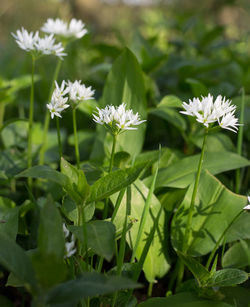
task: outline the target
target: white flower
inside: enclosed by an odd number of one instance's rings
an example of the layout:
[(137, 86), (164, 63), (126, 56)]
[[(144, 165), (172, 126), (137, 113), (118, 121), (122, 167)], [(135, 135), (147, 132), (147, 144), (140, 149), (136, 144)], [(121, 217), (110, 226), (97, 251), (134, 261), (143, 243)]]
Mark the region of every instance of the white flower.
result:
[(67, 104), (68, 98), (69, 97), (64, 97), (68, 92), (68, 88), (64, 89), (65, 85), (65, 84), (64, 80), (61, 85), (61, 87), (60, 88), (55, 80), (56, 87), (52, 95), (51, 101), (47, 106), (51, 114), (51, 117), (53, 120), (54, 116), (62, 117), (60, 113), (71, 105)]
[(196, 120), (204, 125), (204, 126), (209, 127), (209, 124), (216, 122), (223, 128), (230, 130), (237, 133), (238, 128), (237, 126), (239, 125), (238, 120), (234, 115), (235, 109), (236, 111), (236, 106), (231, 104), (231, 102), (224, 97), (224, 99), (220, 94), (213, 102), (213, 96), (209, 93), (208, 96), (204, 97), (200, 100), (199, 98), (194, 98), (193, 100), (189, 100), (189, 105), (184, 101), (182, 105), (185, 111), (180, 111), (180, 113), (196, 117)]
[(30, 33), (25, 29), (22, 26), (21, 30), (17, 30), (16, 34), (12, 33), (11, 32), (12, 36), (16, 39), (16, 42), (20, 48), (29, 52), (30, 51), (35, 49), (35, 44), (39, 39), (39, 35), (38, 30), (34, 35), (33, 32), (30, 32)]
[(73, 234), (69, 238), (70, 234), (70, 233), (68, 229), (67, 228), (65, 223), (63, 223), (63, 230), (65, 238), (69, 240), (65, 243), (65, 254), (64, 258), (68, 258), (72, 256), (76, 251), (75, 244), (75, 238)]
[(86, 87), (83, 83), (82, 85), (80, 79), (78, 82), (77, 80), (72, 83), (73, 82), (68, 81), (69, 95), (70, 100), (71, 100), (76, 103), (85, 100), (94, 99), (94, 97), (91, 97), (94, 95), (95, 91), (90, 88), (92, 87)]
[(39, 38), (39, 39), (35, 44), (36, 49), (39, 53), (40, 52), (45, 55), (53, 54), (57, 56), (62, 59), (64, 55), (65, 57), (66, 55), (67, 54), (63, 52), (64, 50), (64, 49), (61, 42), (57, 43), (55, 43), (55, 39), (52, 33), (51, 35), (47, 35), (43, 38)]
[(55, 43), (55, 40), (53, 35), (47, 35), (43, 38), (39, 37), (39, 32), (36, 32), (34, 35), (33, 32), (29, 32), (23, 28), (21, 30), (17, 30), (16, 34), (12, 33), (13, 37), (15, 38), (17, 43), (20, 48), (28, 52), (30, 52), (36, 57), (38, 57), (42, 55), (46, 55), (53, 54), (57, 56), (62, 59), (62, 57), (66, 55), (66, 53), (64, 53), (64, 49), (61, 42), (59, 43)]
[(126, 110), (126, 105), (127, 104), (123, 103), (117, 107), (110, 105), (106, 106), (105, 109), (99, 109), (97, 106), (97, 114), (93, 114), (93, 120), (97, 123), (103, 125), (108, 129), (109, 129), (112, 134), (118, 134), (125, 130), (136, 130), (137, 128), (132, 126), (136, 126), (146, 121), (147, 120), (140, 120), (138, 113), (134, 114), (132, 110)]
[(85, 24), (80, 20), (72, 19), (69, 24), (58, 18), (57, 19), (53, 19), (49, 18), (42, 27), (41, 30), (44, 32), (53, 34), (61, 36), (65, 38), (71, 38), (71, 37), (80, 39), (81, 38), (88, 32), (85, 28)]
[(249, 204), (242, 209), (246, 210), (250, 210), (250, 196), (248, 196), (248, 200)]

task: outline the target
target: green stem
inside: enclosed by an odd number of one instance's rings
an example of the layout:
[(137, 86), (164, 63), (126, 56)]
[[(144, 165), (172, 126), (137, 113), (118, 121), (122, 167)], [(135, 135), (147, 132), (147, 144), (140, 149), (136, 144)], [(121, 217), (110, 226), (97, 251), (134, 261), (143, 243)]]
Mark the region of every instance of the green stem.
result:
[[(245, 92), (243, 87), (242, 89), (242, 93), (241, 106), (240, 119), (239, 121), (241, 125), (239, 127), (237, 142), (237, 152), (240, 156), (242, 153), (243, 133), (244, 127), (243, 128), (244, 119), (245, 98)], [(241, 173), (240, 169), (238, 169), (237, 168), (236, 173), (235, 191), (238, 195), (240, 191), (241, 181)]]
[(56, 122), (57, 130), (58, 146), (60, 160), (61, 162), (62, 154), (62, 148), (61, 139), (60, 128), (59, 119), (56, 115)]
[(202, 149), (199, 162), (193, 191), (192, 195), (191, 202), (188, 214), (188, 218), (185, 232), (183, 242), (183, 252), (186, 253), (188, 248), (188, 242), (189, 244), (191, 230), (192, 224), (192, 220), (194, 211), (195, 201), (198, 189), (199, 181), (201, 173), (205, 150), (206, 141), (208, 133), (208, 128), (206, 128), (205, 131), (203, 142)]
[[(48, 109), (46, 107), (46, 113), (44, 121), (43, 135), (42, 144), (40, 151), (39, 160), (39, 165), (43, 165), (44, 163), (44, 158), (47, 142), (47, 136), (49, 127), (50, 119), (50, 113)], [(53, 92), (53, 91), (55, 87), (55, 81), (58, 77), (62, 62), (61, 58), (60, 60), (59, 58), (58, 60), (53, 77), (51, 86), (48, 98), (48, 103), (49, 101), (50, 103)]]
[[(29, 111), (29, 117), (28, 136), (28, 150), (27, 154), (28, 158), (27, 165), (29, 169), (32, 165), (32, 134), (33, 124), (34, 106), (34, 79), (35, 63), (35, 59), (32, 55), (32, 62), (31, 81), (30, 102)], [(32, 179), (30, 178), (28, 178), (28, 185), (31, 190), (32, 187)]]
[(245, 210), (241, 210), (233, 219), (223, 232), (219, 239), (218, 239), (214, 248), (210, 255), (206, 265), (206, 268), (209, 269), (211, 263), (218, 248), (223, 238), (231, 226), (244, 211)]
[(79, 151), (78, 140), (77, 131), (76, 114), (76, 109), (74, 106), (72, 111), (73, 119), (73, 126), (74, 134), (75, 148), (75, 152), (77, 167), (79, 170), (80, 166), (80, 158)]
[(4, 120), (5, 107), (5, 103), (4, 102), (0, 102), (0, 130), (2, 128)]
[(135, 259), (137, 250), (143, 234), (144, 228), (145, 230), (145, 225), (149, 212), (151, 201), (155, 186), (155, 184), (158, 172), (158, 164), (150, 187), (145, 204), (142, 214), (142, 215), (138, 231), (135, 244), (133, 250), (130, 263), (131, 261), (131, 264), (134, 260)]
[[(77, 223), (79, 227), (82, 227), (83, 235), (83, 248), (85, 261), (86, 265), (85, 268), (87, 272), (88, 270), (88, 245), (87, 228), (84, 209), (84, 204), (77, 206), (78, 210), (78, 221)], [(81, 245), (79, 241), (77, 242), (79, 242), (78, 246), (79, 254), (80, 255), (82, 254)]]
[(112, 171), (114, 159), (115, 150), (117, 138), (117, 135), (113, 135), (113, 142), (111, 156), (109, 168), (109, 173), (113, 172)]
[[(113, 165), (115, 152), (117, 137), (117, 135), (113, 135), (113, 140), (111, 156), (110, 160), (109, 171), (109, 175), (112, 171)], [(109, 199), (107, 198), (105, 202), (103, 214), (103, 219), (106, 219), (108, 214), (108, 207)]]
[(148, 294), (147, 292), (148, 297), (151, 297), (152, 296), (153, 286), (153, 282), (150, 282), (148, 288)]

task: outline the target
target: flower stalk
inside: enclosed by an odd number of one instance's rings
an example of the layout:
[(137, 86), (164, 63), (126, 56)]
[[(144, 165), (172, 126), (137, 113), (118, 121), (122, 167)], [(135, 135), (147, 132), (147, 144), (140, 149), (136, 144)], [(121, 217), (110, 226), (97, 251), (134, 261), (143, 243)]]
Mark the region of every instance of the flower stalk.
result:
[(58, 142), (58, 144), (59, 156), (61, 162), (62, 154), (62, 145), (61, 141), (60, 126), (59, 119), (57, 116), (56, 118), (57, 134)]
[(186, 253), (188, 249), (188, 245), (190, 238), (191, 229), (192, 225), (192, 220), (194, 211), (195, 201), (198, 189), (199, 182), (202, 168), (203, 160), (204, 160), (205, 148), (208, 132), (208, 128), (205, 128), (205, 131), (203, 141), (202, 149), (199, 161), (197, 173), (196, 175), (194, 187), (191, 200), (188, 216), (186, 228), (183, 241), (183, 253)]
[[(241, 90), (242, 94), (241, 101), (241, 103), (240, 122), (239, 131), (237, 141), (237, 151), (238, 155), (241, 155), (242, 153), (243, 133), (243, 128), (244, 117), (245, 101), (245, 91), (243, 87)], [(239, 169), (236, 170), (235, 187), (235, 191), (238, 195), (240, 191), (241, 181), (241, 170)]]
[[(35, 63), (35, 58), (36, 57), (32, 56), (32, 60), (31, 79), (31, 87), (30, 96), (29, 115), (28, 136), (28, 145), (27, 160), (27, 164), (28, 168), (32, 167), (32, 133), (33, 125), (34, 107), (34, 81)], [(28, 178), (28, 185), (31, 190), (32, 187), (32, 179), (30, 178)]]
[[(44, 123), (43, 133), (43, 137), (42, 144), (39, 157), (39, 165), (43, 165), (44, 163), (44, 157), (46, 149), (47, 141), (47, 137), (50, 121), (50, 113), (48, 109), (46, 107), (46, 113)], [(63, 61), (59, 58), (56, 66), (53, 78), (52, 83), (49, 94), (48, 101), (51, 101), (52, 96), (54, 88), (55, 88), (55, 81), (58, 77), (60, 70), (62, 62)]]
[(77, 167), (79, 170), (80, 166), (80, 158), (79, 151), (78, 140), (77, 131), (76, 114), (76, 109), (75, 106), (72, 110), (73, 120), (74, 139), (75, 147), (75, 152)]

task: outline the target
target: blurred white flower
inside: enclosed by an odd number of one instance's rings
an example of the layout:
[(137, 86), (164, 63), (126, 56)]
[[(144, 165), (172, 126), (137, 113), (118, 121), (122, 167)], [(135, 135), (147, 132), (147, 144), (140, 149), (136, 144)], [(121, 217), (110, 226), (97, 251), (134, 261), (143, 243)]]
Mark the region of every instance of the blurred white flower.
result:
[(103, 125), (113, 134), (118, 134), (124, 131), (125, 130), (135, 130), (138, 128), (133, 126), (141, 125), (140, 124), (146, 121), (147, 120), (140, 120), (138, 113), (134, 114), (132, 110), (126, 110), (126, 105), (127, 104), (123, 103), (117, 107), (110, 105), (107, 106), (103, 109), (99, 109), (97, 106), (97, 114), (93, 114), (93, 120), (97, 123)]
[(22, 27), (21, 30), (17, 30), (16, 34), (12, 33), (11, 33), (14, 38), (15, 38), (16, 42), (20, 48), (29, 52), (30, 51), (35, 49), (35, 44), (39, 39), (39, 35), (38, 31), (34, 33), (32, 32), (29, 33), (27, 30)]
[(248, 196), (248, 200), (249, 204), (242, 209), (246, 210), (250, 210), (250, 196)]
[(61, 42), (57, 43), (55, 43), (55, 39), (53, 35), (46, 35), (44, 38), (40, 38), (39, 33), (40, 32), (36, 32), (34, 35), (33, 32), (29, 32), (23, 28), (20, 29), (22, 30), (17, 30), (16, 34), (12, 33), (12, 36), (15, 38), (16, 42), (20, 48), (28, 52), (32, 53), (35, 57), (39, 57), (43, 55), (46, 55), (53, 54), (57, 56), (62, 59), (63, 56), (66, 56), (66, 53), (64, 53), (64, 49)]
[(68, 81), (69, 95), (70, 100), (71, 100), (76, 103), (81, 102), (85, 100), (94, 99), (94, 97), (91, 97), (94, 95), (95, 91), (91, 89), (91, 85), (90, 87), (86, 87), (83, 83), (82, 85), (80, 79), (78, 82), (77, 80), (72, 83), (73, 82)]
[(60, 88), (55, 80), (56, 87), (52, 95), (51, 101), (47, 106), (51, 114), (51, 117), (53, 120), (54, 116), (62, 117), (60, 113), (71, 105), (67, 104), (68, 98), (69, 97), (64, 97), (68, 92), (68, 88), (64, 89), (65, 85), (65, 84), (64, 80), (61, 85), (61, 87)]
[(45, 55), (53, 54), (59, 57), (59, 58), (63, 59), (63, 56), (66, 56), (66, 53), (62, 52), (64, 51), (64, 49), (61, 42), (57, 43), (55, 43), (55, 39), (52, 33), (51, 35), (47, 35), (43, 38), (39, 38), (35, 45), (37, 51), (40, 52)]
[(75, 238), (73, 234), (72, 234), (70, 238), (70, 233), (65, 223), (63, 223), (63, 230), (65, 238), (65, 239), (69, 240), (65, 243), (65, 254), (64, 258), (68, 258), (72, 256), (76, 251), (75, 244)]
[(88, 31), (85, 29), (85, 25), (81, 20), (77, 20), (74, 18), (71, 20), (69, 24), (58, 18), (57, 19), (53, 19), (49, 18), (40, 29), (44, 32), (49, 33), (61, 36), (65, 38), (75, 38), (79, 39), (83, 37)]
[(220, 94), (213, 102), (213, 96), (209, 93), (208, 96), (201, 99), (197, 98), (190, 99), (188, 104), (184, 101), (182, 105), (185, 111), (180, 111), (180, 113), (196, 117), (196, 120), (204, 125), (204, 126), (209, 127), (209, 124), (216, 122), (223, 128), (230, 130), (234, 132), (237, 132), (239, 124), (237, 119), (234, 115), (235, 109), (236, 111), (236, 106), (231, 104), (231, 102), (224, 97), (224, 99)]

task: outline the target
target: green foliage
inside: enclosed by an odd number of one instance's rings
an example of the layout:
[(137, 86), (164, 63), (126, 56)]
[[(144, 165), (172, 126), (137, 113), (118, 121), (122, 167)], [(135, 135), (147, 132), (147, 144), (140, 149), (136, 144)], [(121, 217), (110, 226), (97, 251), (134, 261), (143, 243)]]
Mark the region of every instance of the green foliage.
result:
[[(188, 251), (189, 255), (198, 256), (205, 255), (213, 249), (217, 241), (236, 215), (241, 211), (245, 204), (246, 198), (233, 193), (224, 186), (213, 176), (208, 172), (204, 172), (201, 176), (198, 193), (198, 197), (195, 206), (195, 211), (192, 225), (193, 233), (189, 243), (189, 247)], [(193, 188), (192, 184), (187, 191), (184, 199), (181, 205), (176, 212), (172, 223), (171, 236), (173, 246), (178, 250), (182, 251), (183, 235), (186, 225), (187, 213), (187, 209), (189, 205)], [(238, 236), (237, 240), (241, 238), (240, 228), (234, 228), (237, 229)], [(232, 224), (232, 228), (237, 227)], [(231, 241), (227, 236), (227, 241)]]
[[(88, 248), (92, 249), (94, 253), (105, 258), (106, 260), (110, 261), (114, 255), (115, 247), (115, 228), (112, 222), (98, 220), (96, 221), (92, 221), (87, 224), (87, 242)], [(82, 243), (86, 239), (83, 232), (82, 227), (78, 226), (70, 226), (69, 228)]]
[(141, 285), (123, 277), (111, 276), (107, 276), (94, 272), (89, 273), (84, 273), (80, 275), (77, 279), (73, 280), (60, 284), (50, 291), (47, 298), (47, 303), (65, 303), (76, 302), (80, 299), (85, 297), (94, 296), (110, 293), (122, 289), (137, 288)]

